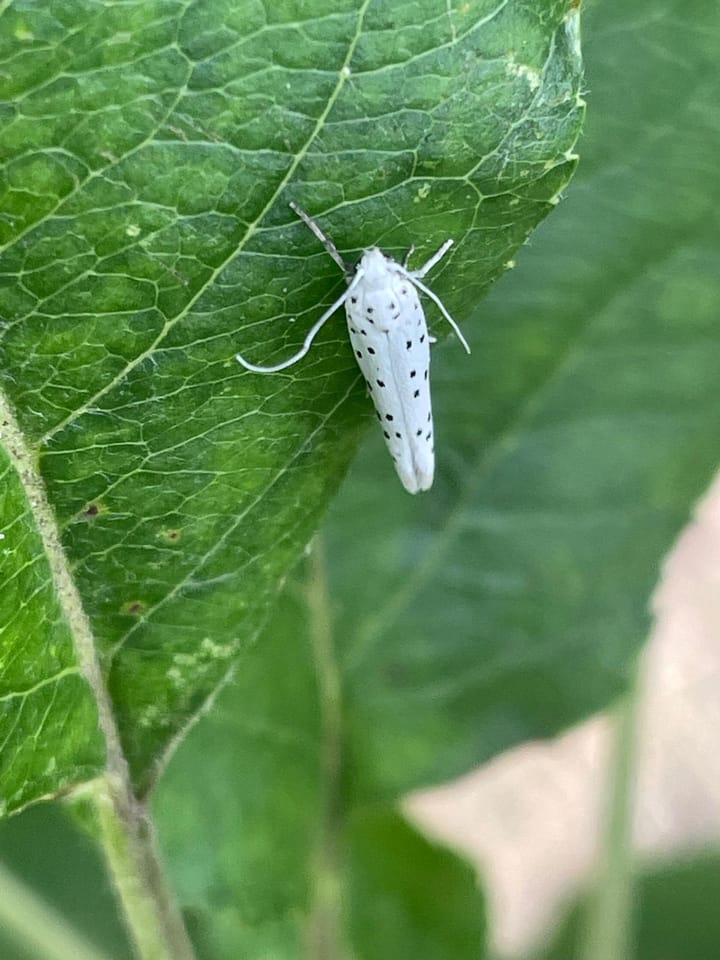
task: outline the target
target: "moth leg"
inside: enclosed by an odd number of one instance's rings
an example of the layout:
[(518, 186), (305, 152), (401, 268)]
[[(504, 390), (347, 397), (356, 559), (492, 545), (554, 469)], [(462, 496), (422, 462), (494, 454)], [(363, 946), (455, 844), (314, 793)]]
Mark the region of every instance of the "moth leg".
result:
[(408, 270), (408, 264), (411, 257), (415, 250), (415, 246), (413, 243), (409, 248), (406, 254), (402, 263), (404, 269)]
[(470, 348), (465, 338), (459, 328), (442, 303), (437, 295), (418, 279), (416, 274), (407, 274), (415, 286), (429, 297), (437, 306), (456, 334), (461, 343), (468, 354), (471, 352)]
[(305, 356), (309, 351), (315, 337), (325, 323), (347, 299), (365, 274), (359, 269), (352, 282), (339, 298), (325, 311), (312, 327), (306, 336), (302, 347), (299, 351), (287, 360), (272, 366), (260, 366), (249, 363), (239, 354), (235, 355), (236, 360), (249, 371), (259, 373), (273, 373), (287, 368), (293, 365)]
[(452, 239), (448, 239), (430, 259), (418, 270), (409, 272), (412, 279), (422, 279), (445, 255), (452, 245), (454, 241)]
[(438, 297), (425, 285), (420, 280), (443, 258), (453, 244), (453, 239), (448, 239), (422, 267), (415, 271), (406, 271), (406, 275), (415, 286), (429, 297), (438, 307), (445, 318), (450, 324), (467, 353), (471, 352), (468, 343), (459, 328)]

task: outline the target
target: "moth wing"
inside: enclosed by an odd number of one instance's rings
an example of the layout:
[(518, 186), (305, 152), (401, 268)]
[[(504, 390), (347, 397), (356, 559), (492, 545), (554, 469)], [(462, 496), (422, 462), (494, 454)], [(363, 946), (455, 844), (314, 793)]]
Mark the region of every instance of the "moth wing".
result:
[(386, 443), (399, 477), (406, 490), (412, 494), (430, 489), (434, 475), (434, 442), (429, 377), (429, 339), (424, 315), (415, 290), (404, 284), (402, 297), (391, 297), (395, 312), (390, 316), (375, 315), (374, 323), (368, 323), (366, 315), (347, 305), (349, 335), (356, 359), (366, 381)]

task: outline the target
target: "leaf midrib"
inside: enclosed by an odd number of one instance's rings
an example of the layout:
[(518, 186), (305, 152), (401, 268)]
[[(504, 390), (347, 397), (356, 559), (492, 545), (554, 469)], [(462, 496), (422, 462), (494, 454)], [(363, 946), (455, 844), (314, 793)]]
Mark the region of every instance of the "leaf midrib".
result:
[(105, 739), (107, 770), (125, 785), (129, 785), (128, 770), (114, 718), (111, 703), (96, 654), (94, 635), (71, 571), (68, 559), (62, 546), (54, 514), (47, 497), (45, 486), (37, 467), (37, 458), (27, 444), (4, 392), (0, 389), (0, 422), (2, 426), (2, 441), (26, 499), (28, 514), (32, 516), (48, 564), (56, 598), (70, 631), (79, 666), (91, 690), (98, 709), (99, 726)]

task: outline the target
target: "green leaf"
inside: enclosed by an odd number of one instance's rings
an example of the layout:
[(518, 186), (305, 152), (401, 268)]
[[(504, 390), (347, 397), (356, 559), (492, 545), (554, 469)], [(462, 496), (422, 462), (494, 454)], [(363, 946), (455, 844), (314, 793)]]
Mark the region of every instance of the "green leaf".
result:
[(370, 960), (383, 960), (388, 957), (419, 957), (436, 960), (452, 957), (456, 960), (477, 960), (485, 954), (484, 917), (472, 870), (451, 853), (431, 844), (397, 815), (382, 809), (363, 814), (351, 823), (351, 849), (348, 856), (350, 916), (350, 929), (356, 956)]
[[(9, 430), (9, 420), (0, 400), (0, 539), (0, 762), (0, 814), (93, 776), (104, 760), (105, 750), (97, 728), (97, 706), (80, 672), (70, 620), (76, 612), (71, 605), (66, 618), (57, 586), (66, 586), (61, 579), (52, 580), (59, 550), (41, 492), (28, 478), (33, 473), (16, 434)], [(40, 530), (46, 532), (45, 544)]]
[[(65, 813), (59, 803), (47, 803), (25, 811), (22, 816), (7, 818), (0, 823), (0, 871), (3, 893), (0, 903), (0, 955), (5, 960), (69, 960), (81, 956), (90, 960), (125, 960), (130, 957), (130, 951), (117, 915), (116, 905), (98, 852), (87, 833)], [(24, 896), (18, 896), (17, 889), (26, 891)]]
[[(223, 691), (211, 715), (190, 734), (168, 770), (155, 801), (164, 849), (201, 958), (255, 957), (377, 960), (390, 956), (420, 960), (477, 960), (484, 955), (484, 910), (474, 871), (453, 855), (420, 836), (396, 811), (382, 804), (348, 809), (339, 765), (342, 714), (325, 633), (322, 573), (316, 561), (309, 575), (310, 614), (302, 596), (285, 595), (259, 649), (263, 655), (249, 657), (231, 685)], [(198, 769), (207, 788), (198, 789)]]
[[(582, 118), (576, 12), (562, 0), (507, 0), (450, 7), (440, 0), (402, 4), (366, 1), (254, 4), (143, 2), (101, 5), (85, 0), (53, 7), (22, 0), (1, 10), (0, 43), (6, 103), (0, 137), (0, 274), (0, 394), (7, 423), (8, 486), (17, 488), (0, 520), (6, 534), (3, 577), (11, 586), (3, 602), (2, 651), (18, 668), (2, 679), (8, 733), (31, 760), (9, 766), (0, 793), (11, 809), (102, 770), (95, 704), (114, 769), (128, 761), (137, 791), (149, 789), (167, 752), (222, 682), (241, 647), (256, 638), (280, 580), (313, 532), (370, 418), (340, 318), (326, 330), (309, 359), (281, 376), (263, 377), (244, 372), (234, 360), (236, 350), (265, 363), (291, 354), (321, 307), (343, 287), (336, 268), (287, 206), (292, 197), (316, 214), (345, 254), (377, 242), (396, 255), (415, 242), (419, 258), (451, 234), (458, 244), (434, 287), (461, 319), (552, 205), (575, 167), (572, 149)], [(43, 623), (30, 648), (15, 616), (24, 605), (27, 625)], [(24, 584), (29, 563), (45, 586), (36, 593)]]
[[(720, 893), (720, 860), (716, 853), (706, 852), (696, 857), (683, 861), (659, 863), (638, 867), (635, 879), (635, 936), (629, 960), (710, 960), (716, 956), (720, 937), (720, 922), (716, 907)], [(583, 940), (585, 902), (573, 907), (550, 943), (534, 955), (535, 960), (574, 960), (578, 955), (578, 946)]]

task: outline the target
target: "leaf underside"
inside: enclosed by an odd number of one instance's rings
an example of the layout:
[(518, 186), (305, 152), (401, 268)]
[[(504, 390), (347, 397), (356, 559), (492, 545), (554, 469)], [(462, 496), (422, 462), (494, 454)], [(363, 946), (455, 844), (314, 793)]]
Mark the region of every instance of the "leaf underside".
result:
[[(397, 256), (414, 242), (419, 260), (452, 235), (455, 251), (430, 282), (460, 321), (555, 202), (575, 166), (572, 151), (582, 117), (576, 11), (560, 1), (473, 3), (452, 8), (437, 0), (405, 4), (359, 2), (247, 4), (144, 2), (103, 5), (88, 1), (66, 6), (13, 3), (0, 16), (0, 56), (6, 104), (0, 138), (3, 175), (0, 203), (0, 390), (8, 424), (14, 416), (21, 448), (5, 432), (0, 549), (0, 627), (3, 647), (0, 793), (10, 810), (100, 771), (103, 743), (94, 717), (99, 690), (81, 679), (94, 655), (100, 660), (125, 756), (141, 793), (151, 784), (163, 755), (223, 680), (241, 648), (256, 638), (279, 582), (315, 529), (366, 427), (369, 411), (340, 319), (328, 326), (305, 362), (273, 378), (249, 374), (233, 360), (238, 350), (260, 363), (290, 355), (320, 310), (343, 286), (336, 267), (287, 206), (294, 198), (318, 219), (347, 257), (375, 243)], [(58, 587), (63, 575), (74, 582), (74, 596)]]

